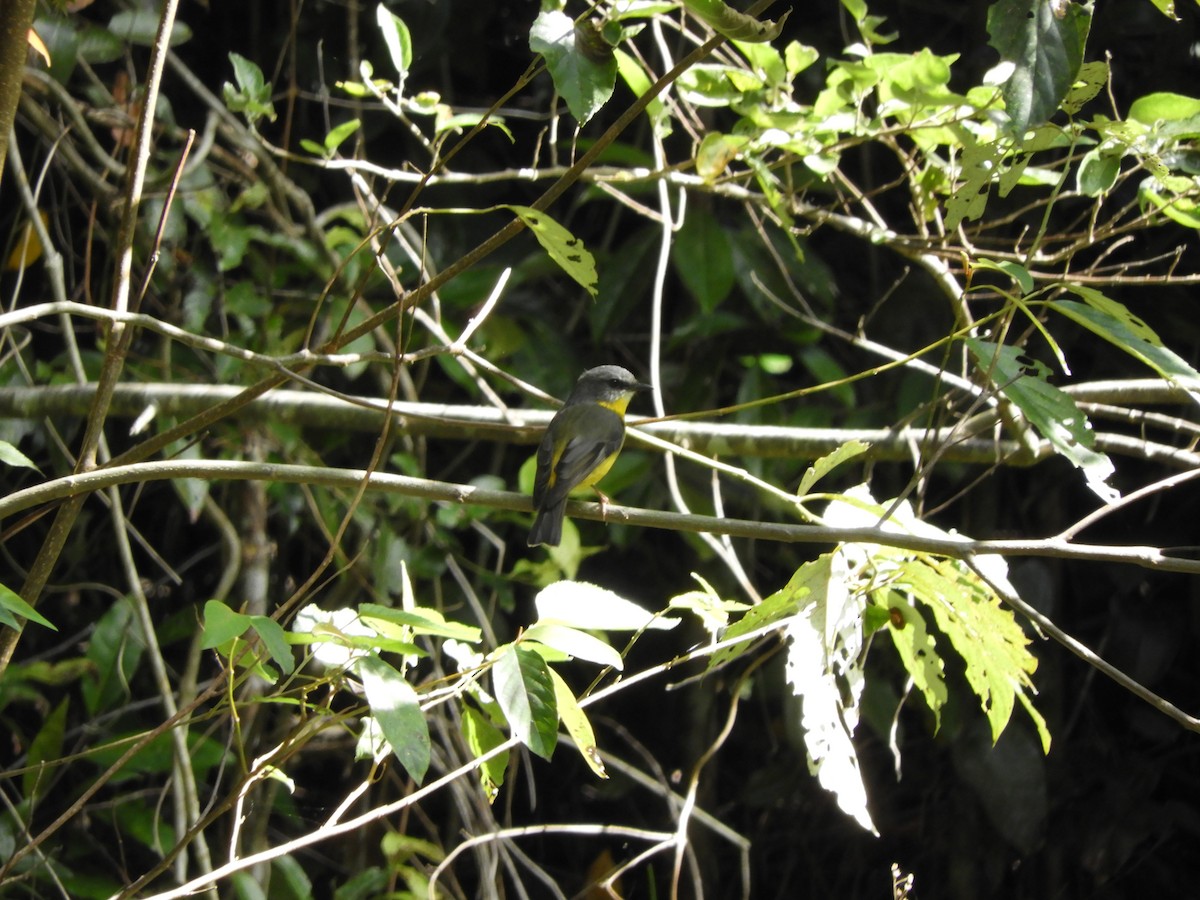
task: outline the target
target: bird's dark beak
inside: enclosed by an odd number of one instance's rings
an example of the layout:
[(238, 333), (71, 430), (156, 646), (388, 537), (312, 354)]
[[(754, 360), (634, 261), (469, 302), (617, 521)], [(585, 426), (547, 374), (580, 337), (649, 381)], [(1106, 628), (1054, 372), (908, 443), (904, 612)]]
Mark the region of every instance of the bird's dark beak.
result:
[(632, 389), (638, 393), (652, 393), (654, 389), (653, 385), (639, 382), (635, 382)]

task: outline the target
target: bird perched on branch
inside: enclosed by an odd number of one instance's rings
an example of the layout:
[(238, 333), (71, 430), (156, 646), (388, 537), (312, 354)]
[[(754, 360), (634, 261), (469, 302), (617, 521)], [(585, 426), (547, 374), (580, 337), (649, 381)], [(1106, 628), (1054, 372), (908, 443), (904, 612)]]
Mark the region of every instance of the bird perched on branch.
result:
[(566, 502), (569, 494), (579, 489), (593, 487), (603, 503), (608, 499), (594, 487), (610, 469), (623, 445), (625, 434), (624, 413), (635, 394), (653, 391), (652, 386), (637, 381), (631, 372), (620, 366), (606, 365), (586, 370), (578, 379), (565, 404), (551, 420), (538, 450), (533, 500), (537, 515), (528, 538), (529, 547), (545, 544), (555, 546), (560, 542)]

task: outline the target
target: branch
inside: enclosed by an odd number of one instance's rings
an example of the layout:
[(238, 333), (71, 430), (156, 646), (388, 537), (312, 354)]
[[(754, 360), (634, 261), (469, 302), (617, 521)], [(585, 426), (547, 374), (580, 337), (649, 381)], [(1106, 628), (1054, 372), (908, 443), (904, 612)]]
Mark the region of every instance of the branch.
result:
[[(1148, 546), (1080, 544), (1058, 537), (1021, 540), (978, 540), (910, 534), (879, 528), (836, 528), (675, 513), (580, 501), (568, 501), (568, 514), (572, 517), (684, 532), (721, 534), (733, 537), (789, 543), (870, 543), (961, 559), (991, 554), (1009, 557), (1050, 557), (1073, 561), (1122, 563), (1168, 572), (1200, 575), (1200, 561), (1168, 555), (1162, 549)], [(219, 480), (264, 480), (279, 483), (298, 483), (353, 490), (366, 483), (369, 490), (437, 501), (532, 513), (531, 498), (519, 493), (363, 470), (224, 460), (186, 460), (178, 459), (120, 465), (69, 475), (0, 497), (0, 519), (45, 504), (81, 496), (113, 485), (188, 478)]]
[[(942, 460), (987, 465), (1028, 466), (1056, 455), (1048, 441), (1037, 440), (1032, 458), (1014, 441), (983, 436), (962, 438), (960, 427), (849, 429), (728, 424), (698, 421), (632, 422), (631, 443), (639, 443), (637, 432), (688, 448), (698, 455), (725, 457), (819, 459), (852, 439), (869, 443), (874, 460), (909, 461), (915, 453), (938, 449)], [(412, 435), (465, 440), (486, 440), (521, 445), (536, 444), (553, 413), (547, 410), (513, 409), (431, 403), (397, 402), (391, 405), (396, 425)], [(377, 434), (389, 412), (385, 399), (344, 394), (297, 375), (298, 380), (324, 393), (278, 388), (236, 408), (233, 417)], [(114, 387), (109, 415), (136, 418), (152, 407), (158, 415), (191, 416), (238, 398), (242, 389), (226, 385), (127, 383)], [(0, 418), (41, 418), (47, 416), (86, 415), (97, 388), (94, 384), (0, 388)], [(1188, 469), (1200, 468), (1200, 454), (1174, 446), (1125, 435), (1100, 432), (1095, 436), (1100, 450)], [(1175, 402), (1174, 389), (1163, 383), (1156, 387), (1162, 402)], [(1180, 427), (1197, 428), (1196, 424), (1180, 418)], [(1079, 385), (1080, 393), (1090, 393), (1087, 385)]]

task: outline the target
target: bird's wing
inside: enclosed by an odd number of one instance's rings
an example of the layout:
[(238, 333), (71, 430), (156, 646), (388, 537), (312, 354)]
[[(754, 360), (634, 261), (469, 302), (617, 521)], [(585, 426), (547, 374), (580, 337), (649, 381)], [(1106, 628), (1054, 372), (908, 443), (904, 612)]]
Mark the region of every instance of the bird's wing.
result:
[[(586, 438), (570, 438), (553, 466), (554, 478), (550, 478), (550, 459), (553, 454), (553, 441), (547, 441), (539, 451), (539, 475), (543, 470), (543, 449), (546, 454), (545, 485), (535, 485), (535, 497), (540, 495), (539, 507), (545, 508), (561, 502), (592, 473), (595, 468), (621, 448), (624, 438), (624, 426), (620, 416), (608, 410), (602, 411), (608, 414), (602, 417), (598, 415), (599, 410), (592, 408), (586, 412), (593, 419), (589, 423), (591, 434)], [(567, 421), (563, 423), (569, 432), (571, 423)]]

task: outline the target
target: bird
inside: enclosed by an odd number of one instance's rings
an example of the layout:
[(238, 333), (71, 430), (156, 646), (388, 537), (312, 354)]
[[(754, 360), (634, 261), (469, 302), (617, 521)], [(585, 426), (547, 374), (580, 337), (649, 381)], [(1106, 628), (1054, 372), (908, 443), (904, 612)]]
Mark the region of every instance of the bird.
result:
[(584, 371), (577, 380), (565, 404), (553, 417), (539, 445), (533, 496), (536, 517), (528, 537), (529, 547), (541, 545), (557, 546), (560, 542), (566, 501), (571, 493), (581, 488), (592, 487), (600, 497), (602, 505), (607, 499), (594, 487), (610, 469), (623, 445), (625, 435), (624, 414), (634, 395), (653, 391), (653, 386), (638, 381), (630, 371), (617, 365), (604, 365)]

